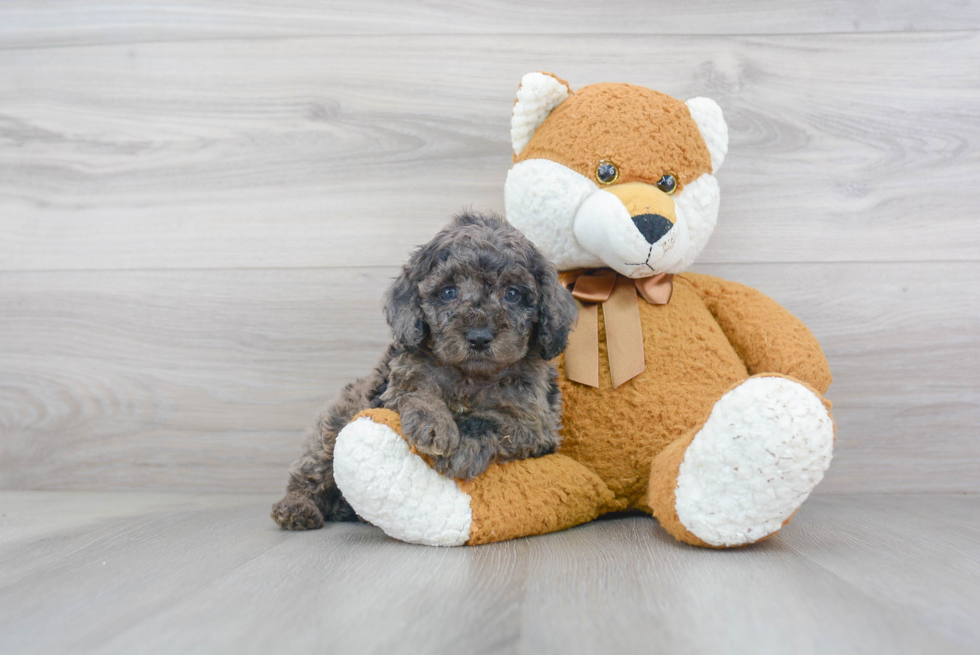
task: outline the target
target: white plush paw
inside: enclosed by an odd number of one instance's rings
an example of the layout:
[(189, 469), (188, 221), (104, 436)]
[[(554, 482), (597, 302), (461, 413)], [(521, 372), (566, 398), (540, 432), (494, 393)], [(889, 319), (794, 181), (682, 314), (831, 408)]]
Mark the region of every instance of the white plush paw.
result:
[(411, 451), (406, 441), (395, 430), (362, 416), (346, 426), (338, 435), (334, 451), (334, 478), (343, 495), (360, 517), (377, 526), (390, 536), (406, 542), (437, 546), (456, 546), (464, 544), (469, 538), (472, 519), (469, 496), (461, 490), (455, 480), (444, 477), (429, 467), (425, 461)]
[(681, 523), (704, 542), (716, 546), (736, 546), (755, 542), (779, 529), (821, 480), (831, 460), (834, 437), (834, 425), (827, 409), (819, 397), (801, 384), (779, 377), (750, 378), (724, 395), (715, 405), (707, 421), (687, 449), (678, 474), (675, 506)]

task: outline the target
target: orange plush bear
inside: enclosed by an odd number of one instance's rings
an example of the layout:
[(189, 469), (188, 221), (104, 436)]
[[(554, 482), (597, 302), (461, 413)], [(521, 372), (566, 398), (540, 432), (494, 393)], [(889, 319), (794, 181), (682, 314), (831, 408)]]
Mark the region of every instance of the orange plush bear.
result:
[(552, 259), (579, 303), (579, 320), (559, 365), (565, 404), (563, 442), (557, 454), (492, 466), (480, 477), (466, 482), (443, 478), (411, 451), (401, 435), (396, 413), (371, 409), (354, 420), (337, 438), (334, 466), (336, 482), (358, 514), (398, 539), (432, 545), (478, 544), (565, 529), (614, 510), (637, 509), (650, 513), (678, 540), (699, 546), (730, 547), (756, 542), (780, 530), (822, 478), (833, 454), (834, 426), (824, 395), (832, 379), (818, 342), (801, 322), (774, 301), (744, 285), (686, 271), (709, 240), (718, 215), (719, 188), (714, 174), (727, 154), (728, 131), (718, 104), (704, 97), (683, 102), (652, 90), (626, 84), (594, 84), (573, 92), (564, 80), (544, 72), (524, 76), (511, 117), (514, 160), (505, 188), (507, 218)]

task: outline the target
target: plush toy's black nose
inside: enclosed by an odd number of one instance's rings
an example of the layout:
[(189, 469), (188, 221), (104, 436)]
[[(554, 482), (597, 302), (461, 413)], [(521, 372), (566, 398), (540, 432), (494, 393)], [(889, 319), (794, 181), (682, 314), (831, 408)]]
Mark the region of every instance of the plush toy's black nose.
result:
[(468, 330), (466, 336), (467, 340), (472, 348), (479, 351), (485, 350), (494, 339), (494, 333), (488, 328), (475, 328)]
[(665, 217), (659, 214), (642, 214), (632, 217), (633, 222), (649, 244), (653, 244), (660, 240), (673, 226), (673, 223)]

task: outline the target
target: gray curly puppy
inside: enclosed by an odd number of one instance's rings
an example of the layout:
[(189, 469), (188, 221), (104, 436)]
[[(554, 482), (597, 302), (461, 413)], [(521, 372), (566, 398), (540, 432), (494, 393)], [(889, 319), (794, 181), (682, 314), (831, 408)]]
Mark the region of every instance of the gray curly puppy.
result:
[(322, 415), (308, 434), (302, 456), (292, 465), (286, 496), (273, 506), (272, 517), (283, 529), (319, 529), (325, 521), (358, 520), (333, 479), (333, 451), (338, 432), (361, 410), (381, 406), (398, 412), (405, 437), (421, 453), (431, 457), (438, 472), (462, 479), (479, 476), (491, 463), (540, 456), (554, 451), (560, 442), (561, 397), (554, 368), (546, 362), (562, 352), (577, 311), (570, 293), (560, 285), (554, 266), (516, 229), (495, 215), (461, 214), (424, 246), (416, 250), (386, 294), (384, 312), (394, 338), (372, 374), (345, 387), (340, 396)]

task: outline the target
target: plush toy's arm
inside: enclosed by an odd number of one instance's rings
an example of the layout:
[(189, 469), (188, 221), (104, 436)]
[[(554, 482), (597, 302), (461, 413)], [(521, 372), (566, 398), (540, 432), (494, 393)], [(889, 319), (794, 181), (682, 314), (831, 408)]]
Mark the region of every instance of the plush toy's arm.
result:
[(409, 542), (443, 546), (473, 545), (556, 531), (589, 521), (606, 512), (627, 508), (596, 474), (568, 456), (558, 454), (491, 465), (482, 476), (466, 481), (453, 480), (440, 475), (411, 450), (403, 435), (399, 415), (387, 409), (371, 409), (361, 413), (339, 433), (334, 453), (334, 477), (344, 496), (361, 518), (381, 528), (391, 536)]
[(777, 373), (791, 376), (806, 383), (824, 395), (832, 380), (828, 363), (816, 339), (803, 323), (775, 301), (754, 289), (740, 284), (705, 275), (685, 273), (678, 277), (688, 282), (699, 292), (706, 306), (715, 318), (736, 352), (745, 363), (750, 374)]

